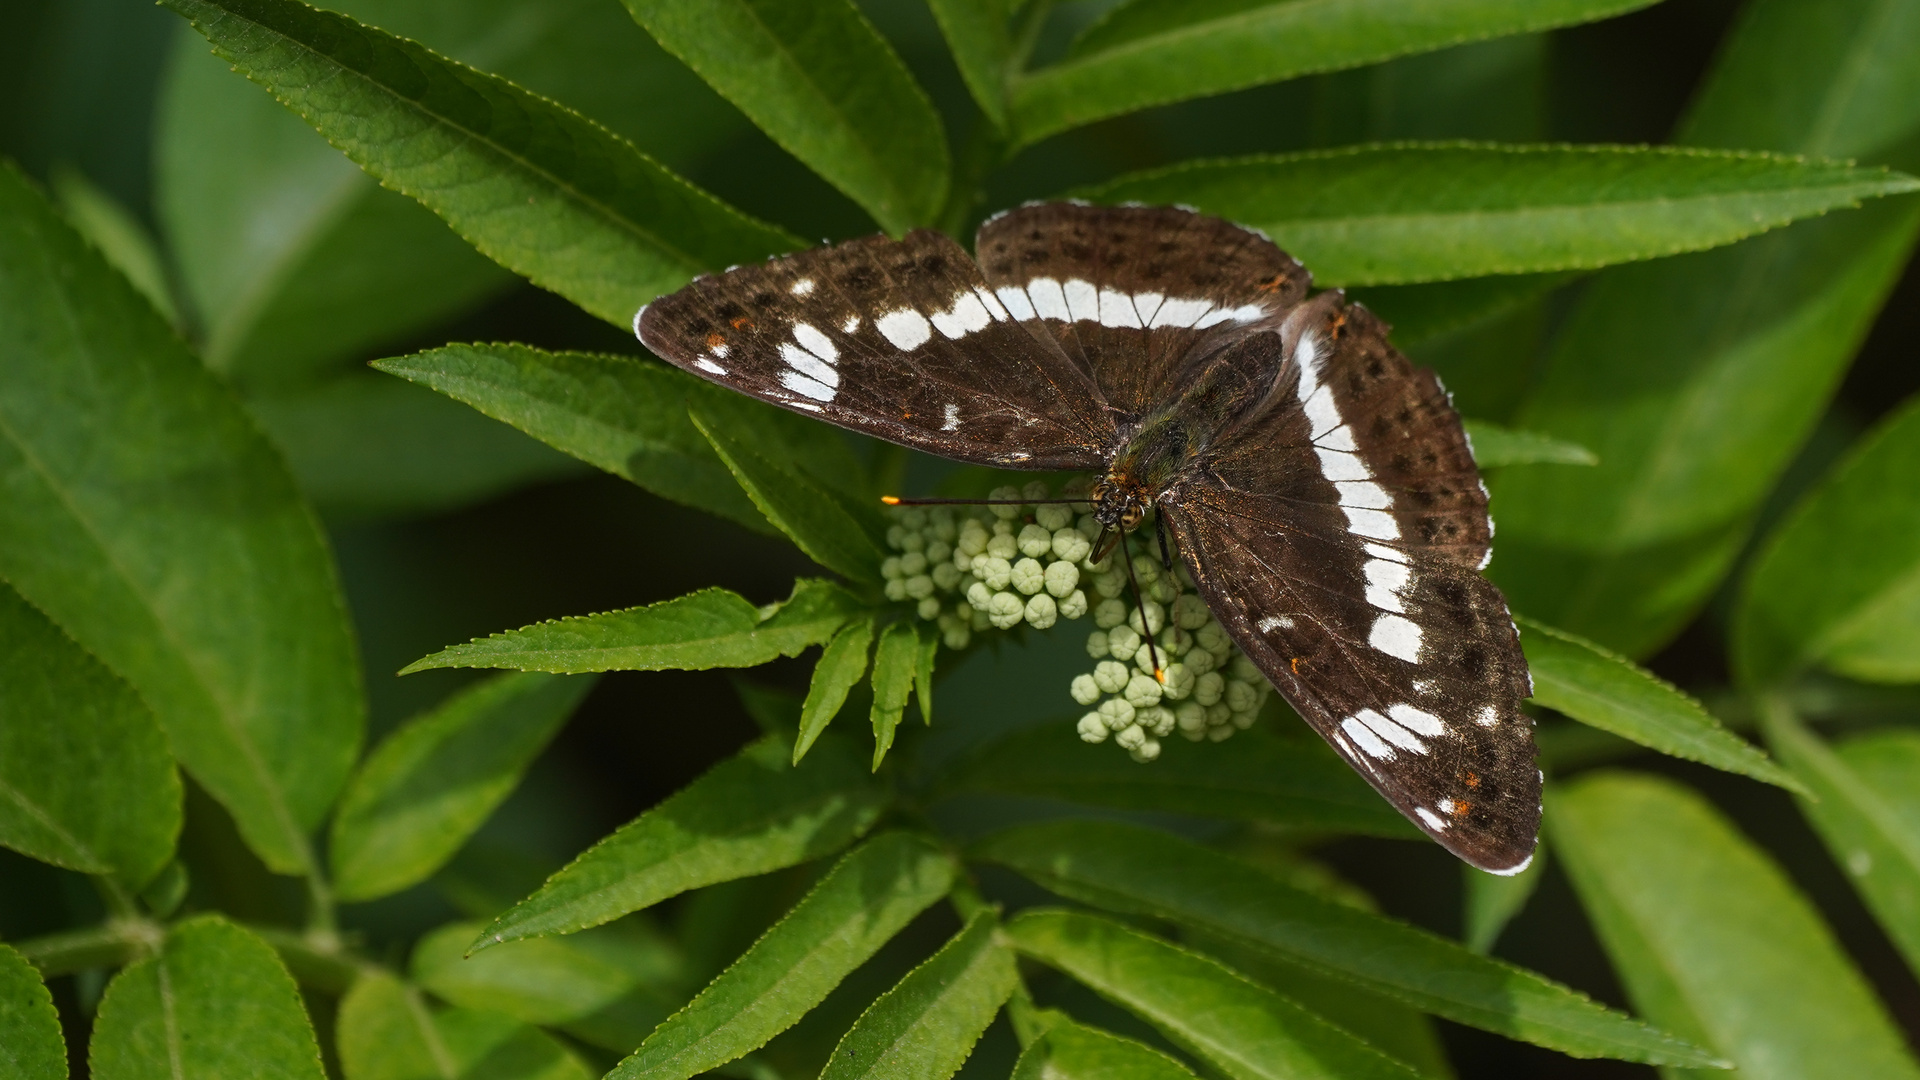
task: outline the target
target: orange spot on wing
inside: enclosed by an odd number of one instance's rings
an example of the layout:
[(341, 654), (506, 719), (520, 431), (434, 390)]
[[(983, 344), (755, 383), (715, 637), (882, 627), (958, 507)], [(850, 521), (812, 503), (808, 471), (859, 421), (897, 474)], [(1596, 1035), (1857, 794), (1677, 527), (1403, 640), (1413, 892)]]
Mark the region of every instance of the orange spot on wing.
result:
[(716, 348), (724, 344), (725, 340), (724, 336), (717, 332), (713, 332), (706, 336), (705, 342), (709, 349)]
[(745, 316), (740, 316), (733, 319), (730, 324), (734, 329), (745, 329), (752, 328), (754, 324), (750, 318)]
[(1278, 274), (1258, 287), (1258, 291), (1265, 293), (1278, 293), (1287, 281), (1290, 276), (1283, 272)]
[(1464, 774), (1464, 781), (1468, 788), (1477, 788), (1481, 782), (1479, 776), (1474, 771), (1466, 771)]
[(1329, 334), (1332, 339), (1337, 341), (1341, 331), (1348, 319), (1346, 312), (1342, 312), (1336, 316), (1329, 328)]

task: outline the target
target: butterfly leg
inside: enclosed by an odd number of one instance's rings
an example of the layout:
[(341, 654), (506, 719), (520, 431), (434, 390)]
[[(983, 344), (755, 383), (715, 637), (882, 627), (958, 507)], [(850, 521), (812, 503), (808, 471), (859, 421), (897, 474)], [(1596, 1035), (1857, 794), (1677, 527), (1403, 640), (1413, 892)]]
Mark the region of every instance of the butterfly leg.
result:
[(1156, 513), (1156, 529), (1163, 568), (1170, 575), (1174, 569), (1170, 550), (1168, 532), (1163, 515)]

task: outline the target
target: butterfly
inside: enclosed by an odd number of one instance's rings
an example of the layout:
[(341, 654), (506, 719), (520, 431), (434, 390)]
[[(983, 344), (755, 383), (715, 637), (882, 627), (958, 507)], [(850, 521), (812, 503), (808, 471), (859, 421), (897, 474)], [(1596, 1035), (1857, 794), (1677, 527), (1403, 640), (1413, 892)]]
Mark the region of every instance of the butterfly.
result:
[(761, 400), (944, 458), (1005, 468), (1094, 472), (1094, 514), (1108, 529), (1130, 529), (1155, 510), (1216, 619), (1302, 718), (1417, 827), (1468, 863), (1493, 873), (1516, 874), (1531, 861), (1542, 806), (1531, 720), (1519, 707), (1533, 687), (1504, 596), (1480, 574), (1491, 554), (1487, 495), (1459, 418), (1434, 373), (1416, 368), (1387, 341), (1387, 325), (1336, 290), (1310, 296), (1309, 272), (1259, 232), (1182, 208), (1040, 203), (999, 214), (978, 229), (974, 257), (938, 231), (858, 239), (700, 278), (638, 312), (634, 332), (648, 348), (685, 371)]

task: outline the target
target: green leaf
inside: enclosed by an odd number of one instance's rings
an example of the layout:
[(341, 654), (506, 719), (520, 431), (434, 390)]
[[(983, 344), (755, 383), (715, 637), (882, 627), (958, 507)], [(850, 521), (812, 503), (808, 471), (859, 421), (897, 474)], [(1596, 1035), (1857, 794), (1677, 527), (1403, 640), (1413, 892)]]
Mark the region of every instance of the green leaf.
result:
[(1107, 747), (1087, 746), (1076, 737), (1070, 723), (1030, 728), (991, 744), (944, 781), (952, 789), (1060, 799), (1085, 805), (1188, 814), (1314, 830), (1416, 839), (1419, 832), (1319, 741), (1283, 740), (1257, 728), (1236, 736), (1231, 745), (1200, 742), (1166, 755), (1146, 770)]
[(1007, 25), (1007, 4), (1002, 0), (928, 0), (928, 6), (938, 23), (965, 84), (984, 115), (995, 128), (1004, 130), (1008, 125), (1007, 82), (1012, 61), (1013, 49)]
[(277, 872), (310, 870), (309, 830), (317, 826), (350, 770), (364, 724), (357, 663), (329, 554), (313, 517), (269, 444), (224, 387), (183, 346), (151, 306), (79, 239), (17, 172), (0, 167), (0, 356), (0, 466), (0, 576), (130, 683), (155, 712), (179, 761), (230, 811), (249, 845)]
[(593, 1074), (552, 1038), (501, 1014), (461, 1009), (431, 1010), (415, 988), (390, 975), (375, 971), (361, 975), (341, 1000), (336, 1029), (336, 1043), (344, 1080), (458, 1080), (461, 1076), (494, 1080), (590, 1080)]
[(1189, 1080), (1195, 1075), (1180, 1062), (1141, 1043), (1061, 1017), (1053, 1020), (1044, 1034), (1025, 1049), (1013, 1073), (1013, 1080)]
[[(1501, 535), (1494, 576), (1516, 608), (1629, 655), (1646, 655), (1679, 630), (1707, 600), (1738, 555), (1753, 516), (1823, 412), (1843, 372), (1905, 263), (1920, 225), (1920, 199), (1903, 197), (1783, 230), (1730, 248), (1603, 272), (1582, 292), (1512, 423), (1591, 448), (1601, 460), (1593, 470), (1511, 470), (1492, 479)], [(1681, 142), (1915, 165), (1914, 155), (1892, 150), (1920, 132), (1919, 10), (1906, 0), (1759, 0), (1737, 22), (1678, 137)]]
[(1822, 837), (1835, 862), (1845, 870), (1887, 934), (1914, 970), (1920, 970), (1920, 731), (1891, 729), (1854, 737), (1832, 748), (1805, 729), (1779, 699), (1764, 699), (1761, 714), (1770, 747), (1806, 782), (1813, 796), (1800, 799), (1801, 810)]
[[(156, 108), (155, 201), (186, 287), (200, 311), (210, 362), (248, 386), (297, 381), (371, 347), (409, 337), (514, 282), (513, 276), (477, 252), (425, 208), (365, 175), (294, 114), (235, 74), (194, 35), (176, 35)], [(326, 7), (426, 43), (442, 56), (484, 68), (597, 119), (675, 168), (740, 133), (745, 123), (612, 4), (523, 0), (337, 0)]]
[(1175, 1042), (1232, 1080), (1416, 1078), (1419, 1074), (1316, 1015), (1215, 960), (1102, 918), (1060, 910), (1031, 910), (1008, 922), (1005, 934), (1017, 950), (1058, 969), (1145, 1020)]
[(890, 233), (934, 222), (946, 197), (949, 157), (939, 115), (896, 53), (849, 0), (624, 0), (630, 13), (668, 51), (676, 55), (785, 149), (862, 206)]
[(182, 788), (165, 738), (151, 711), (129, 687), (5, 584), (0, 582), (0, 717), (7, 718), (0, 725), (0, 845), (74, 871), (116, 875), (136, 889), (155, 875), (171, 858), (182, 821)]
[(498, 78), (435, 55), (415, 43), (291, 0), (169, 0), (215, 47), (216, 52), (314, 126), (330, 142), (383, 184), (418, 199), (487, 256), (623, 328), (639, 305), (700, 273), (799, 246), (786, 234), (741, 215), (640, 154), (629, 142), (593, 122)]
[(1392, 284), (1590, 268), (1710, 248), (1874, 197), (1920, 190), (1920, 181), (1884, 169), (1760, 153), (1653, 147), (1400, 143), (1186, 164), (1125, 176), (1081, 193), (1099, 202), (1181, 203), (1261, 229), (1308, 267), (1319, 285)]
[(1582, 1057), (1608, 1057), (1659, 1064), (1709, 1066), (1716, 1060), (1710, 1054), (1531, 972), (1475, 955), (1454, 943), (1390, 919), (1345, 907), (1289, 886), (1247, 864), (1164, 833), (1135, 826), (1087, 821), (1062, 821), (1018, 828), (987, 839), (972, 854), (1008, 866), (1056, 893), (1122, 914), (1148, 915), (1205, 930), (1314, 971), (1331, 975), (1454, 1021)]
[(797, 765), (810, 747), (840, 710), (849, 692), (867, 672), (873, 637), (873, 622), (868, 619), (856, 619), (850, 622), (827, 643), (814, 669), (807, 696), (802, 706), (793, 761)]
[(0, 943), (0, 1075), (12, 1080), (65, 1080), (68, 1074), (64, 1036), (50, 993), (36, 970), (20, 953)]
[(918, 635), (913, 626), (907, 623), (894, 623), (884, 631), (875, 650), (872, 680), (874, 699), (870, 712), (870, 720), (875, 739), (873, 769), (877, 771), (893, 741), (896, 729), (903, 715), (911, 689), (920, 651)]
[(1250, 3), (1239, 0), (1198, 5), (1177, 0), (1127, 4), (1082, 35), (1066, 61), (1015, 80), (1012, 90), (1013, 123), (1019, 143), (1031, 143), (1063, 130), (1143, 108), (1210, 95), (1314, 73), (1359, 66), (1469, 41), (1590, 21), (1646, 6), (1647, 0), (1274, 0)]
[(999, 927), (993, 912), (981, 912), (941, 949), (873, 1003), (835, 1047), (820, 1080), (853, 1080), (866, 1077), (905, 1080), (945, 1080), (959, 1070), (976, 1042), (1019, 983), (1013, 953), (998, 940)]
[(1514, 465), (1545, 464), (1596, 465), (1599, 459), (1584, 447), (1532, 432), (1511, 430), (1485, 421), (1467, 420), (1465, 426), (1477, 464), (1483, 469)]
[(513, 344), (455, 345), (374, 363), (375, 367), (444, 393), (590, 464), (631, 481), (663, 497), (711, 512), (765, 534), (776, 532), (739, 487), (687, 413), (688, 402), (699, 401), (708, 409), (731, 409), (732, 430), (749, 429), (775, 453), (796, 463), (819, 483), (843, 485), (863, 472), (840, 438), (827, 427), (704, 382), (660, 362), (600, 354), (551, 352)]
[(803, 765), (791, 766), (789, 744), (777, 737), (762, 738), (583, 853), (531, 896), (497, 919), (472, 946), (476, 950), (511, 940), (574, 931), (600, 924), (693, 888), (780, 869), (839, 851), (871, 827), (889, 802), (889, 793), (871, 779), (858, 751), (848, 741), (826, 734)]
[(100, 1080), (150, 1080), (160, 1063), (168, 1063), (170, 1075), (268, 1080), (325, 1080), (318, 1047), (295, 982), (271, 947), (256, 935), (214, 914), (186, 920), (171, 929), (157, 955), (125, 967), (110, 983), (100, 1003), (87, 1053), (92, 1075)]
[(468, 957), (463, 954), (484, 925), (476, 921), (444, 925), (419, 940), (414, 949), (408, 971), (414, 980), (440, 998), (461, 1007), (507, 1016), (528, 1023), (561, 1028), (591, 1043), (621, 1052), (631, 1048), (670, 1013), (674, 998), (665, 989), (679, 975), (680, 955), (662, 940), (627, 932), (623, 925), (594, 928), (574, 937), (515, 940)]
[(931, 726), (933, 710), (933, 683), (937, 653), (941, 643), (941, 634), (937, 626), (921, 623), (918, 627), (919, 639), (914, 672), (914, 698), (924, 725)]
[(1545, 817), (1552, 841), (1630, 996), (1638, 1007), (1662, 1025), (1714, 1047), (1738, 1064), (1740, 1076), (1763, 1080), (1823, 1076), (1910, 1078), (1920, 1075), (1884, 1009), (1810, 904), (1779, 869), (1699, 795), (1673, 782), (1644, 775), (1601, 772), (1549, 792)]
[(1698, 702), (1646, 670), (1598, 645), (1518, 615), (1515, 620), (1523, 628), (1522, 643), (1533, 679), (1533, 700), (1579, 721), (1667, 755), (1683, 758), (1804, 794), (1806, 789), (1794, 776), (1769, 759), (1764, 752), (1720, 725)]
[(57, 165), (49, 176), (51, 189), (70, 223), (98, 249), (101, 255), (133, 285), (169, 323), (178, 326), (181, 321), (171, 292), (161, 255), (154, 239), (132, 211), (71, 166)]
[(513, 673), (483, 680), (400, 728), (371, 753), (350, 784), (333, 821), (329, 846), (336, 894), (343, 900), (368, 900), (393, 893), (423, 881), (448, 860), (519, 783), (522, 774), (596, 682), (593, 678), (566, 678), (537, 673)]
[(408, 665), (400, 674), (438, 668), (487, 667), (559, 673), (580, 673), (613, 670), (702, 670), (719, 667), (753, 667), (824, 642), (862, 607), (854, 598), (832, 583), (802, 578), (787, 601), (757, 609), (733, 592), (712, 588), (643, 607), (549, 621), (448, 648)]
[(1401, 348), (1419, 351), (1421, 345), (1496, 319), (1527, 306), (1581, 276), (1575, 272), (1473, 278), (1399, 286), (1375, 286), (1352, 290), (1351, 298), (1363, 303), (1392, 325), (1391, 340)]
[(577, 462), (458, 403), (423, 388), (368, 372), (356, 372), (325, 382), (252, 397), (247, 406), (285, 456), (301, 488), (328, 518), (343, 519), (452, 511), (540, 481), (570, 476), (585, 471)]
[(878, 518), (873, 510), (858, 516), (819, 484), (782, 459), (764, 454), (757, 438), (738, 425), (726, 423), (695, 402), (689, 409), (693, 424), (702, 433), (760, 512), (815, 562), (856, 582), (877, 583), (883, 555), (873, 536)]
[(1461, 868), (1465, 882), (1463, 902), (1463, 942), (1471, 951), (1483, 955), (1489, 954), (1505, 928), (1525, 907), (1543, 878), (1547, 859), (1545, 843), (1537, 842), (1531, 863), (1518, 874), (1498, 875), (1483, 872), (1463, 864)]
[(1733, 629), (1735, 663), (1743, 682), (1765, 684), (1783, 682), (1814, 663), (1857, 679), (1885, 682), (1920, 682), (1920, 501), (1909, 496), (1920, 489), (1920, 399), (1914, 399), (1871, 431), (1814, 491), (1807, 495), (1768, 540), (1745, 581)]
[(829, 992), (919, 914), (948, 893), (959, 871), (952, 859), (933, 845), (909, 834), (893, 832), (877, 836), (847, 855), (785, 916), (687, 1006), (666, 1021), (609, 1076), (615, 1080), (680, 1080), (718, 1067), (763, 1046), (819, 1004)]

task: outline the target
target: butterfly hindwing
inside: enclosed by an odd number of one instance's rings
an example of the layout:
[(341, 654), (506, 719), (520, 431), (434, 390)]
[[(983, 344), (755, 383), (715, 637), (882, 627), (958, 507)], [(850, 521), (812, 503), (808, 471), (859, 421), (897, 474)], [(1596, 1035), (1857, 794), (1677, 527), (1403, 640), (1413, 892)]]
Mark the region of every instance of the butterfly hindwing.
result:
[(1263, 235), (1228, 222), (1175, 207), (1107, 207), (1070, 203), (1028, 205), (992, 218), (977, 232), (976, 251), (988, 282), (1009, 309), (1027, 308), (1093, 376), (1109, 404), (1129, 418), (1147, 412), (1187, 365), (1252, 332), (1273, 327), (1305, 296), (1311, 275)]
[(1242, 650), (1331, 745), (1425, 832), (1484, 870), (1512, 872), (1530, 859), (1540, 813), (1540, 787), (1530, 720), (1518, 706), (1532, 688), (1504, 598), (1477, 572), (1487, 550), (1486, 498), (1457, 418), (1431, 373), (1417, 370), (1385, 342), (1384, 329), (1366, 310), (1329, 295), (1291, 319), (1291, 354), (1270, 407), (1204, 454), (1191, 476), (1168, 492), (1162, 504), (1200, 589)]
[(1090, 380), (1043, 331), (1014, 319), (986, 287), (978, 267), (957, 244), (940, 233), (922, 230), (897, 241), (874, 237), (785, 256), (704, 278), (645, 307), (636, 318), (636, 333), (651, 350), (697, 376), (776, 404), (946, 458), (1021, 468), (1095, 468), (1110, 455), (1116, 429)]

